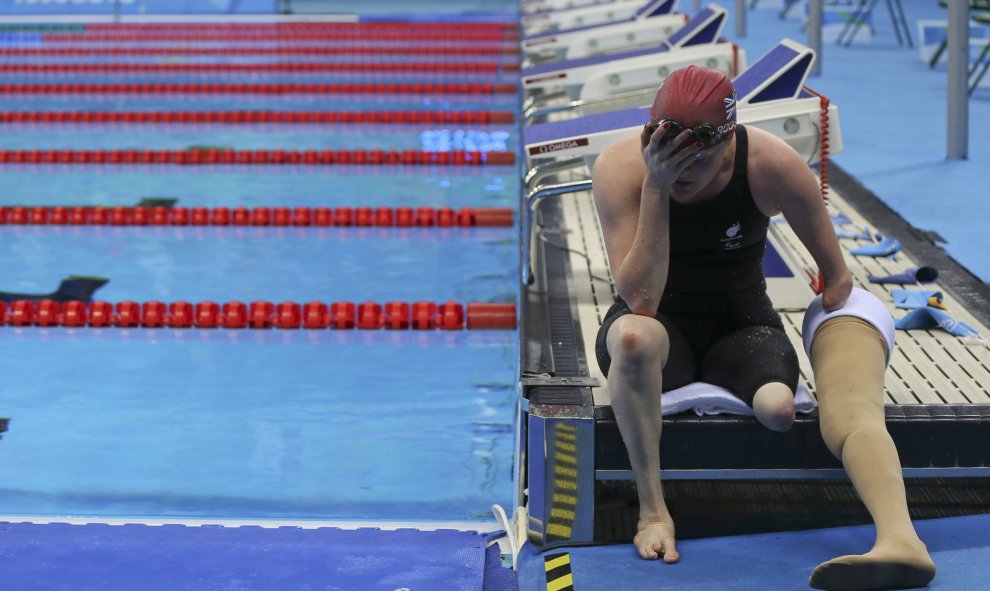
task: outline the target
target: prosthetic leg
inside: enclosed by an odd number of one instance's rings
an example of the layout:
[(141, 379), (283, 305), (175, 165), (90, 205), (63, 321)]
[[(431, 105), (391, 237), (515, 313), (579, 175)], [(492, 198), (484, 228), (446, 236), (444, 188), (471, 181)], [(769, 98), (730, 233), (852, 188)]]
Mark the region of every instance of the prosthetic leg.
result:
[(935, 566), (913, 527), (908, 511), (901, 469), (897, 451), (885, 425), (883, 376), (893, 348), (894, 324), (884, 305), (867, 291), (856, 288), (843, 309), (826, 314), (818, 297), (806, 313), (803, 332), (805, 348), (812, 362), (818, 398), (821, 430), (825, 443), (836, 457), (840, 459), (856, 490), (874, 520), (877, 541), (867, 554), (842, 556), (819, 565), (808, 582), (814, 588), (832, 591), (861, 591), (926, 585), (935, 575)]

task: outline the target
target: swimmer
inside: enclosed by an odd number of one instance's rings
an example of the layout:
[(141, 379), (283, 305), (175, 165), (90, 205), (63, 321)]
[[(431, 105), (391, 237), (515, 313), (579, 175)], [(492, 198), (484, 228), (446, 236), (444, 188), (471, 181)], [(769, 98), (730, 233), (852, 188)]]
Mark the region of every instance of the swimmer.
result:
[(621, 139), (603, 151), (593, 167), (593, 193), (618, 297), (604, 319), (596, 344), (598, 362), (605, 375), (615, 415), (635, 474), (640, 508), (638, 530), (633, 542), (641, 558), (677, 562), (675, 525), (663, 499), (660, 477), (661, 393), (698, 381), (722, 386), (752, 407), (757, 421), (775, 431), (788, 431), (794, 420), (794, 395), (799, 375), (798, 358), (768, 297), (762, 262), (770, 216), (782, 213), (815, 260), (824, 278), (823, 306), (828, 312), (843, 306), (853, 286), (816, 179), (803, 158), (785, 142), (767, 131), (736, 125), (735, 89), (728, 77), (714, 69), (691, 66), (674, 72), (662, 83), (641, 133)]
[(600, 155), (593, 170), (593, 192), (619, 300), (606, 315), (596, 341), (598, 362), (606, 378), (616, 418), (635, 474), (640, 506), (638, 530), (633, 542), (641, 558), (677, 562), (675, 526), (663, 498), (660, 477), (661, 393), (699, 380), (721, 386), (752, 406), (756, 419), (771, 430), (787, 431), (794, 421), (794, 395), (799, 373), (797, 357), (768, 298), (762, 267), (769, 217), (781, 212), (816, 262), (824, 279), (823, 293), (810, 306), (803, 335), (816, 377), (824, 442), (841, 461), (877, 525), (877, 544), (864, 555), (839, 557), (816, 568), (809, 582), (814, 588), (849, 591), (924, 585), (934, 577), (935, 568), (908, 515), (899, 461), (884, 423), (882, 377), (893, 343), (893, 322), (881, 303), (866, 292), (854, 289), (816, 180), (804, 160), (790, 146), (768, 132), (736, 125), (735, 92), (727, 76), (715, 70), (691, 66), (674, 72), (660, 87), (643, 133), (617, 141)]

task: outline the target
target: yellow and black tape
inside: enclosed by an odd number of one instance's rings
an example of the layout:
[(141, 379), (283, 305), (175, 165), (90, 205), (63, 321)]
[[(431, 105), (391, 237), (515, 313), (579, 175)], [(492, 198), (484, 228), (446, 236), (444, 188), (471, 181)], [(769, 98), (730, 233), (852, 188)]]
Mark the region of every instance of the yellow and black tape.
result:
[(577, 431), (574, 426), (559, 422), (554, 427), (554, 448), (550, 453), (548, 459), (553, 467), (553, 473), (551, 483), (551, 510), (546, 531), (546, 539), (551, 540), (565, 540), (571, 537), (576, 513), (578, 482), (578, 467), (576, 455), (577, 445)]
[(574, 586), (569, 552), (546, 555), (544, 558), (546, 577), (546, 591), (574, 591)]

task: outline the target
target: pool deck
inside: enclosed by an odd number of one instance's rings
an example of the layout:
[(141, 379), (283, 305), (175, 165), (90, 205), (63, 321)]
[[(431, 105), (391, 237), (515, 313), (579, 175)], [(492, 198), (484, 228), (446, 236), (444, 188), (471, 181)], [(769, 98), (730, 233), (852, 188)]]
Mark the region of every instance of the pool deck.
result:
[[(960, 339), (940, 329), (897, 331), (895, 351), (886, 378), (886, 400), (888, 404), (990, 404), (990, 348), (983, 342)], [(567, 236), (573, 290), (585, 347), (584, 358), (593, 360), (595, 336), (605, 313), (615, 298), (614, 285), (603, 279), (611, 277), (591, 193), (586, 191), (563, 199), (563, 227), (570, 230)], [(884, 276), (929, 263), (903, 250), (892, 257), (854, 256), (849, 251), (869, 243), (860, 240), (842, 239), (840, 245), (856, 284), (886, 302), (893, 317), (904, 315), (892, 306), (891, 286), (870, 283), (867, 278), (870, 274)], [(943, 304), (956, 319), (987, 335), (987, 328), (946, 285), (924, 284), (923, 289), (941, 291), (944, 295)], [(861, 214), (834, 187), (830, 193), (830, 214), (848, 216), (856, 227), (877, 227)], [(774, 223), (772, 229), (788, 249), (806, 267), (815, 268), (813, 260), (787, 224)], [(781, 315), (795, 350), (804, 351), (800, 333), (804, 312), (784, 310)], [(812, 392), (814, 387), (809, 361), (805, 355), (799, 355), (801, 362), (801, 379)], [(595, 404), (608, 404), (606, 388), (595, 388)], [(589, 363), (590, 376), (605, 383), (596, 363)]]
[[(990, 464), (990, 451), (985, 444), (990, 423), (990, 289), (977, 268), (969, 270), (963, 261), (971, 260), (972, 245), (940, 241), (940, 235), (962, 236), (956, 230), (970, 210), (978, 220), (984, 199), (973, 199), (973, 188), (985, 184), (984, 154), (975, 152), (983, 139), (974, 140), (974, 156), (969, 162), (939, 162), (913, 168), (905, 177), (928, 172), (912, 191), (905, 191), (875, 139), (875, 129), (863, 127), (861, 111), (881, 108), (915, 136), (923, 128), (945, 124), (920, 113), (932, 107), (908, 101), (903, 110), (892, 107), (898, 86), (879, 81), (867, 94), (859, 77), (841, 85), (832, 78), (811, 79), (806, 84), (831, 96), (842, 113), (843, 150), (831, 156), (829, 213), (850, 219), (838, 229), (853, 231), (865, 229), (899, 241), (901, 249), (889, 256), (860, 256), (851, 252), (872, 242), (868, 239), (840, 238), (840, 245), (856, 285), (877, 296), (896, 320), (911, 311), (894, 307), (892, 289), (939, 291), (946, 314), (975, 330), (979, 337), (957, 337), (940, 328), (896, 331), (896, 346), (884, 381), (888, 427), (902, 457), (905, 476), (944, 486), (945, 478), (985, 478)], [(529, 404), (530, 433), (530, 449), (553, 446), (552, 428), (562, 423), (577, 427), (567, 434), (594, 451), (578, 455), (575, 483), (578, 511), (609, 511), (603, 487), (633, 478), (609, 402), (607, 387), (595, 360), (594, 343), (602, 318), (616, 297), (591, 193), (583, 190), (544, 200), (533, 255), (539, 266), (523, 297), (523, 344), (524, 398)], [(819, 480), (828, 492), (838, 490), (845, 474), (821, 441), (816, 411), (800, 416), (791, 432), (783, 436), (768, 435), (751, 416), (682, 414), (665, 417), (661, 463), (666, 484), (706, 480), (764, 482)], [(549, 451), (542, 464), (533, 460), (541, 454), (524, 452), (529, 461), (529, 485), (531, 537), (550, 547), (606, 539), (599, 526), (625, 518), (616, 514), (595, 521), (594, 528), (578, 519), (563, 525), (551, 517), (561, 509), (550, 505), (552, 476), (559, 467)], [(904, 76), (907, 89), (937, 85), (938, 73), (918, 71), (917, 55), (906, 55), (907, 48), (891, 48), (889, 36), (880, 35), (872, 46), (839, 50), (826, 46), (826, 71), (849, 70), (868, 53)], [(751, 36), (740, 43), (753, 59), (782, 36), (800, 39), (799, 23), (777, 23), (775, 18), (752, 11)], [(804, 309), (779, 306), (789, 338), (799, 353), (802, 384), (814, 395), (814, 379), (800, 336)], [(770, 232), (789, 258), (813, 273), (817, 266), (785, 221), (775, 219)], [(868, 281), (869, 275), (888, 276), (919, 266), (935, 267), (939, 281), (922, 285), (885, 285)], [(901, 154), (914, 143), (897, 131), (884, 143), (906, 163), (929, 157), (930, 143), (911, 157)], [(580, 167), (540, 181), (547, 184), (588, 180), (590, 170)], [(912, 206), (923, 194), (933, 212), (929, 215)], [(933, 225), (950, 212), (957, 216), (953, 226)], [(930, 198), (941, 179), (944, 185), (937, 194), (951, 196), (942, 201)], [(561, 120), (575, 115), (567, 112), (549, 115), (548, 120)], [(981, 117), (980, 94), (977, 90), (974, 114)], [(551, 536), (550, 531), (565, 531), (571, 536)], [(569, 339), (575, 343), (571, 349), (560, 344)], [(719, 2), (733, 12), (734, 2)]]

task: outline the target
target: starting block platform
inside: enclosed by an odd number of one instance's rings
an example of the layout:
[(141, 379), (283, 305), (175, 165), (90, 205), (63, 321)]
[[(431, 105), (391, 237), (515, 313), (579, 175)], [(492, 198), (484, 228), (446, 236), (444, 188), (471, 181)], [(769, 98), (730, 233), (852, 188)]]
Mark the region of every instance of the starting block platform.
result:
[(531, 11), (525, 11), (520, 18), (520, 25), (525, 34), (535, 34), (540, 32), (573, 29), (578, 27), (616, 23), (635, 17), (640, 14), (661, 13), (668, 13), (673, 11), (676, 0), (625, 0), (618, 2), (600, 2), (567, 7), (556, 7), (550, 6)]
[[(737, 93), (738, 123), (762, 128), (784, 139), (812, 164), (818, 162), (826, 133), (828, 149), (832, 154), (841, 152), (842, 146), (838, 107), (829, 103), (824, 108), (822, 98), (804, 86), (814, 58), (813, 50), (792, 40), (784, 39), (734, 80)], [(568, 117), (560, 116), (557, 120), (529, 125), (522, 130), (525, 154), (531, 159), (554, 158), (595, 157), (605, 148), (625, 136), (637, 133), (649, 119), (649, 106), (655, 93), (656, 86), (641, 98), (642, 106)]]
[(717, 68), (733, 76), (738, 70), (742, 50), (720, 36), (727, 17), (727, 10), (716, 5), (711, 5), (699, 13), (664, 41), (652, 46), (544, 63), (522, 68), (521, 83), (524, 92), (529, 93), (561, 90), (573, 98), (597, 97), (656, 87), (667, 72), (692, 64)]
[(675, 2), (671, 0), (653, 0), (637, 10), (632, 17), (622, 21), (540, 33), (526, 36), (522, 39), (521, 48), (524, 55), (546, 61), (581, 58), (589, 55), (617, 51), (637, 46), (661, 43), (688, 21), (687, 15), (673, 11)]

